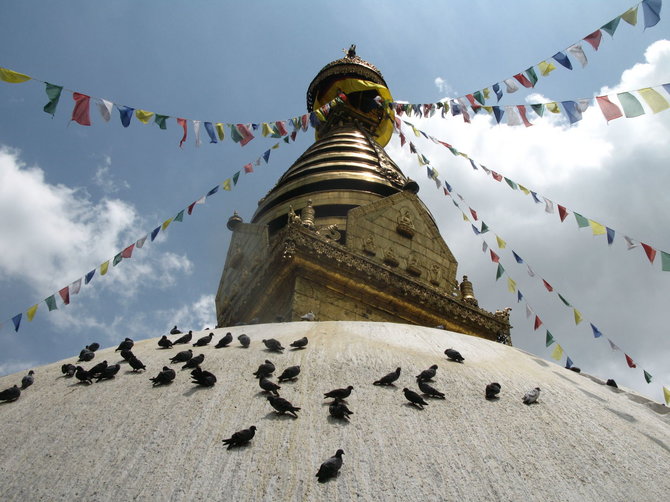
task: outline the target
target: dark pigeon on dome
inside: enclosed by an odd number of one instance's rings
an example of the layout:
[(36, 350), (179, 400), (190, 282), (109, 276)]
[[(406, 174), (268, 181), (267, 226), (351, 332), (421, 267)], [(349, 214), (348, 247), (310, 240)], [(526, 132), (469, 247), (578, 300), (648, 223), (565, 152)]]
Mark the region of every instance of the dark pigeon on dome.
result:
[(245, 334), (242, 334), (238, 336), (238, 340), (242, 346), (242, 347), (247, 348), (249, 347), (251, 341), (249, 336)]
[(493, 383), (488, 384), (485, 389), (485, 393), (486, 399), (490, 400), (497, 399), (499, 398), (498, 394), (499, 394), (501, 390), (501, 386), (500, 384), (496, 382), (491, 382)]
[(273, 338), (269, 338), (271, 339), (263, 339), (262, 341), (267, 348), (271, 351), (276, 352), (281, 352), (285, 349), (284, 348), (279, 341)]
[(279, 383), (280, 383), (286, 380), (295, 380), (300, 373), (301, 369), (299, 365), (295, 365), (286, 368), (278, 378)]
[(345, 453), (342, 449), (338, 449), (335, 455), (331, 457), (322, 463), (316, 475), (316, 476), (321, 484), (337, 476), (342, 466), (343, 461), (341, 456)]
[(269, 377), (275, 370), (275, 366), (270, 360), (264, 360), (266, 361), (259, 366), (256, 372), (253, 373), (256, 378)]
[(116, 374), (120, 371), (120, 364), (115, 364), (113, 365), (108, 365), (100, 374), (97, 378), (95, 382), (99, 382), (102, 380), (111, 379), (115, 378)]
[(194, 347), (196, 346), (200, 347), (208, 345), (211, 341), (214, 335), (214, 333), (210, 332), (207, 336), (199, 338), (193, 345)]
[(293, 406), (289, 401), (281, 397), (270, 394), (267, 398), (271, 405), (277, 412), (279, 414), (283, 414), (287, 413), (294, 417), (294, 418), (298, 418), (297, 413), (302, 408)]
[(154, 386), (169, 384), (174, 380), (176, 376), (176, 372), (172, 369), (166, 366), (164, 366), (157, 376), (150, 379), (153, 383), (153, 387)]
[(171, 335), (182, 334), (182, 331), (179, 330), (176, 325), (170, 330), (170, 333)]
[(403, 388), (403, 392), (406, 398), (411, 404), (415, 405), (421, 409), (425, 409), (423, 407), (429, 405), (419, 394), (407, 388)]
[(134, 372), (138, 372), (141, 370), (146, 370), (146, 366), (136, 357), (132, 358), (128, 360), (129, 365), (133, 368), (132, 371)]
[(76, 366), (72, 364), (68, 363), (62, 365), (61, 370), (64, 376), (68, 378), (69, 378), (73, 377), (76, 371)]
[(0, 401), (12, 402), (17, 400), (21, 396), (21, 391), (17, 385), (11, 387), (0, 392)]
[(134, 345), (134, 341), (131, 339), (126, 337), (119, 345), (115, 350), (115, 351), (119, 351), (130, 350)]
[(250, 428), (235, 432), (231, 437), (222, 441), (224, 445), (227, 445), (228, 451), (234, 447), (242, 446), (246, 444), (255, 436), (256, 426), (251, 426)]
[(192, 382), (201, 386), (207, 387), (211, 387), (215, 385), (217, 379), (215, 375), (208, 371), (203, 370), (199, 367), (196, 367), (191, 373), (192, 378), (193, 378)]
[(92, 378), (94, 378), (100, 375), (108, 365), (108, 361), (104, 360), (103, 361), (95, 365), (90, 369), (88, 370)]
[(95, 357), (95, 353), (87, 349), (82, 349), (80, 352), (78, 362), (86, 362), (90, 361)]
[(169, 349), (173, 347), (173, 343), (168, 339), (166, 335), (163, 335), (159, 341), (158, 342), (158, 346), (167, 349)]
[(30, 370), (27, 375), (26, 375), (22, 378), (21, 389), (22, 390), (23, 390), (30, 386), (34, 383), (34, 371)]
[(613, 379), (608, 379), (606, 383), (606, 385), (616, 388), (618, 388), (618, 386), (615, 380)]
[(421, 392), (430, 397), (440, 399), (445, 399), (445, 394), (439, 391), (433, 387), (425, 381), (417, 379), (417, 383), (419, 388)]
[(182, 366), (182, 370), (185, 369), (195, 368), (199, 366), (203, 362), (205, 358), (205, 354), (200, 354), (197, 356), (195, 356), (190, 359)]
[(265, 377), (259, 378), (259, 385), (264, 391), (273, 393), (278, 396), (279, 395), (278, 391), (282, 388), (277, 384)]
[(169, 360), (173, 363), (176, 363), (185, 362), (189, 360), (193, 357), (192, 349), (187, 349), (189, 350), (179, 352)]
[(461, 363), (465, 360), (464, 359), (460, 353), (456, 350), (451, 348), (447, 348), (444, 353), (451, 360)]
[(92, 376), (90, 373), (80, 366), (77, 366), (76, 369), (75, 376), (81, 383), (85, 383), (88, 385), (93, 383), (92, 380)]
[(90, 352), (95, 352), (100, 348), (100, 344), (95, 342), (85, 347), (86, 349), (92, 351)]
[(401, 370), (399, 366), (395, 371), (386, 375), (373, 383), (375, 385), (381, 385), (386, 386), (393, 385), (395, 381), (399, 378)]
[(344, 400), (350, 395), (354, 387), (350, 385), (349, 387), (335, 389), (328, 392), (324, 393), (324, 398), (331, 398), (335, 399)]
[(303, 349), (307, 346), (308, 342), (308, 338), (305, 336), (291, 343), (290, 346), (296, 349)]
[(233, 340), (233, 336), (231, 332), (227, 332), (217, 343), (214, 348), (224, 348), (228, 346), (232, 341)]
[(120, 354), (124, 361), (128, 362), (131, 359), (136, 357), (134, 354), (131, 349), (125, 349), (121, 351), (121, 354)]
[(529, 405), (537, 402), (538, 399), (540, 394), (540, 388), (536, 387), (525, 394), (522, 400), (524, 404)]
[(349, 416), (353, 414), (353, 411), (349, 410), (345, 403), (339, 399), (335, 399), (329, 406), (329, 414), (333, 417), (338, 419), (349, 420)]
[(581, 369), (580, 368), (575, 366), (570, 366), (572, 367), (568, 368), (570, 370), (577, 373), (581, 373)]
[(436, 365), (432, 365), (431, 367), (427, 369), (422, 371), (419, 375), (415, 376), (418, 381), (431, 381), (435, 377), (438, 366)]
[(176, 340), (173, 343), (173, 345), (190, 343), (190, 342), (192, 338), (192, 331), (189, 331), (188, 333), (180, 337)]

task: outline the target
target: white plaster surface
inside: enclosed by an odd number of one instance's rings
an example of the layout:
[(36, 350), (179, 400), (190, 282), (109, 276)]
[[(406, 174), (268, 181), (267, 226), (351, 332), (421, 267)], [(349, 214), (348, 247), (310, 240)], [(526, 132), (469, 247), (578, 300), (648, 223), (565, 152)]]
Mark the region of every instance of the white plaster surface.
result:
[[(0, 404), (0, 500), (82, 500), (389, 501), (440, 501), (665, 501), (670, 491), (670, 415), (665, 407), (626, 390), (617, 390), (513, 348), (448, 331), (387, 323), (332, 322), (316, 323), (302, 322), (217, 329), (211, 346), (191, 349), (206, 356), (202, 367), (219, 377), (215, 388), (201, 388), (191, 385), (188, 370), (179, 372), (173, 385), (152, 388), (150, 380), (179, 349), (157, 349), (156, 338), (137, 342), (133, 350), (149, 370), (134, 375), (124, 363), (116, 379), (87, 386), (61, 376), (60, 365), (72, 359), (36, 368), (36, 382), (14, 403)], [(277, 375), (287, 366), (299, 364), (303, 370), (295, 383), (282, 383), (281, 395), (302, 409), (298, 419), (275, 415), (252, 373), (266, 358), (276, 363)], [(446, 400), (431, 400), (424, 411), (408, 405), (401, 388), (417, 389), (414, 376), (434, 363), (439, 367), (433, 386), (446, 393)], [(350, 385), (355, 387), (347, 402), (354, 414), (347, 424), (330, 418), (322, 393)], [(346, 451), (340, 477), (321, 485), (314, 476), (321, 462), (340, 449)], [(273, 337), (287, 344), (305, 335), (310, 339), (306, 350), (268, 353), (260, 339)], [(227, 451), (221, 440), (250, 425), (257, 425), (257, 434), (248, 446)], [(216, 350), (213, 344), (228, 331), (247, 334), (253, 339), (249, 349), (241, 348), (236, 339), (230, 347)], [(403, 369), (396, 387), (376, 387), (372, 382), (399, 366)], [(85, 369), (105, 359), (112, 365), (122, 358), (111, 348), (99, 350)], [(494, 380), (502, 385), (501, 398), (493, 403), (484, 399), (484, 386)], [(538, 404), (523, 406), (522, 394), (538, 385), (542, 390)], [(452, 346), (465, 356), (464, 365), (447, 361), (442, 351)], [(21, 373), (0, 378), (0, 390), (20, 382)]]

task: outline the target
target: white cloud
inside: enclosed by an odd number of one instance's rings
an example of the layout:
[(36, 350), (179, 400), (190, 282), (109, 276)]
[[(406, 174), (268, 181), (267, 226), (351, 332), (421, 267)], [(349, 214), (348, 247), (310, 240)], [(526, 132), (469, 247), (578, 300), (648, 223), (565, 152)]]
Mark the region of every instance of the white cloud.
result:
[(103, 163), (98, 166), (92, 180), (95, 185), (101, 188), (104, 194), (109, 195), (116, 193), (123, 189), (129, 189), (130, 185), (125, 181), (116, 181), (112, 174), (111, 174), (112, 160), (110, 156), (106, 155), (103, 159)]
[(184, 305), (176, 311), (164, 312), (162, 317), (168, 319), (167, 326), (171, 327), (175, 325), (179, 326), (183, 330), (202, 330), (208, 327), (213, 329), (216, 325), (215, 300), (214, 294), (202, 295), (202, 296), (192, 304), (188, 305)]
[[(4, 363), (0, 364), (0, 376), (2, 376), (18, 372), (22, 370), (28, 370), (35, 367), (38, 363), (28, 360), (30, 361), (17, 361)], [(16, 381), (17, 385), (21, 382)]]
[(454, 94), (454, 90), (446, 80), (438, 76), (434, 79), (434, 83), (440, 93), (450, 95)]

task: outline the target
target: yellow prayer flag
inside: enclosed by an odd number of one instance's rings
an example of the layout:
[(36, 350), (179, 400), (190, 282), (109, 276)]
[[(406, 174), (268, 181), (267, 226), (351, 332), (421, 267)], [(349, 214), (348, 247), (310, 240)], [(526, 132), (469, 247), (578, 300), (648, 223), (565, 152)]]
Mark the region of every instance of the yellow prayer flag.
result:
[(551, 63), (548, 63), (547, 61), (543, 61), (538, 64), (538, 67), (540, 70), (541, 75), (547, 77), (550, 73), (550, 72), (556, 69), (556, 66)]
[(264, 122), (263, 124), (262, 122), (262, 135), (265, 137), (272, 134), (272, 130), (270, 129), (269, 124)]
[(314, 112), (316, 116), (321, 122), (325, 122), (325, 117), (323, 113), (320, 109), (318, 109), (314, 111)]
[(29, 321), (32, 321), (35, 315), (36, 311), (38, 307), (38, 304), (35, 304), (35, 305), (29, 308), (26, 313)]
[(552, 102), (550, 103), (546, 103), (545, 106), (550, 112), (556, 114), (560, 114), (561, 112), (557, 102)]
[(563, 350), (561, 346), (557, 342), (556, 346), (551, 355), (552, 358), (558, 361), (562, 358), (563, 352)]
[(28, 76), (5, 68), (0, 68), (0, 79), (6, 82), (11, 83), (22, 83), (31, 79), (32, 78)]
[(416, 129), (413, 125), (412, 127), (413, 131), (416, 137), (420, 137), (421, 135), (418, 129)]
[(170, 219), (166, 220), (163, 222), (161, 227), (163, 231), (167, 229), (167, 228), (173, 220), (173, 218), (168, 218)]
[(512, 293), (516, 292), (516, 282), (509, 277), (508, 278), (508, 290)]
[(465, 221), (469, 222), (469, 219), (465, 213), (462, 213), (463, 219)]
[(636, 6), (632, 8), (631, 8), (625, 12), (621, 15), (621, 18), (629, 24), (633, 26), (637, 25), (637, 15), (638, 7)]
[(278, 141), (276, 144), (272, 146), (272, 149), (276, 149), (279, 148), (280, 144)]
[(219, 138), (219, 140), (223, 141), (225, 137), (224, 123), (217, 123), (215, 124), (217, 133)]
[(493, 107), (491, 106), (483, 106), (483, 109), (489, 113), (489, 114), (493, 113)]
[(483, 92), (484, 99), (487, 100), (490, 98), (490, 91), (488, 87), (486, 88), (484, 88), (482, 92)]
[(670, 107), (670, 105), (667, 101), (663, 96), (653, 89), (650, 88), (638, 89), (639, 93), (655, 114)]
[(606, 232), (606, 227), (594, 221), (589, 219), (588, 222), (592, 229), (593, 235), (604, 235)]
[(223, 182), (222, 186), (224, 190), (229, 191), (231, 190), (231, 178), (227, 179)]
[(154, 115), (154, 113), (149, 111), (137, 109), (136, 111), (135, 109), (135, 115), (138, 120), (143, 123), (146, 124), (151, 120)]
[(496, 239), (498, 244), (498, 246), (500, 249), (504, 249), (506, 247), (506, 243), (503, 239), (496, 235)]
[(100, 267), (100, 275), (104, 275), (107, 273), (109, 266), (109, 261), (105, 261)]
[(529, 195), (530, 193), (529, 189), (520, 184), (518, 184), (519, 189), (526, 195)]
[(583, 319), (581, 314), (578, 310), (573, 308), (574, 313), (574, 317), (576, 325), (580, 323), (582, 320)]
[(663, 389), (666, 405), (670, 405), (670, 388), (664, 386)]

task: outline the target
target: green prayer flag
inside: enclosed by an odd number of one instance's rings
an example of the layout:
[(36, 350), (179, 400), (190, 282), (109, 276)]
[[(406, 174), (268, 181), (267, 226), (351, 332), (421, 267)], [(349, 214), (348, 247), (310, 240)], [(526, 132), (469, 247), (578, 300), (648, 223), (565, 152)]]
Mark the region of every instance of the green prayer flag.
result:
[(504, 270), (503, 266), (499, 263), (498, 262), (498, 266), (496, 274), (496, 281), (503, 275), (504, 271)]
[(485, 105), (485, 100), (480, 91), (477, 91), (473, 93), (473, 98), (483, 105), (484, 103)]
[(645, 370), (643, 370), (645, 379), (647, 383), (651, 383), (652, 379), (653, 378), (651, 374), (650, 374)]
[(627, 118), (631, 118), (639, 116), (645, 113), (643, 108), (639, 101), (629, 92), (623, 92), (617, 94), (619, 100), (624, 110), (624, 113)]
[(164, 115), (155, 114), (155, 122), (159, 127), (161, 129), (165, 130), (167, 129), (166, 122), (167, 118), (170, 116)]
[(57, 309), (56, 301), (54, 295), (52, 295), (44, 300), (48, 308), (49, 312)]
[(288, 144), (290, 140), (290, 138), (291, 137), (287, 136), (284, 138), (284, 142)]
[(123, 257), (122, 259), (121, 253), (119, 253), (114, 257), (112, 265), (115, 266), (122, 261)]
[(546, 333), (546, 347), (548, 347), (554, 343), (555, 341), (555, 340), (552, 334), (547, 330)]
[(517, 184), (513, 181), (505, 177), (504, 178), (506, 182), (513, 190), (517, 190), (518, 188)]
[(242, 135), (239, 132), (237, 128), (234, 124), (230, 124), (231, 134), (231, 139), (235, 142), (237, 143), (244, 139)]
[(43, 108), (44, 112), (54, 115), (61, 95), (62, 90), (62, 86), (58, 86), (47, 82), (45, 90), (49, 101)]
[(566, 306), (571, 307), (570, 303), (560, 294), (558, 294), (558, 295), (560, 299)]
[(612, 38), (617, 28), (621, 18), (622, 17), (618, 16), (617, 17), (601, 27), (602, 30), (606, 31)]
[(590, 227), (588, 220), (577, 212), (572, 213), (574, 214), (576, 220), (579, 227), (580, 228)]
[(239, 178), (240, 172), (241, 171), (237, 171), (232, 177), (234, 186), (235, 185), (236, 185)]
[(182, 210), (174, 217), (173, 221), (176, 221), (183, 222), (184, 210)]
[(667, 253), (663, 251), (661, 251), (662, 265), (662, 271), (670, 271), (670, 254)]
[(482, 223), (480, 233), (485, 233), (489, 231), (489, 227), (482, 221)]
[(542, 117), (544, 112), (544, 104), (540, 104), (542, 103), (538, 104), (532, 104), (530, 105), (533, 110), (538, 116)]
[(534, 86), (538, 80), (538, 78), (533, 67), (529, 67), (525, 72), (528, 78)]

